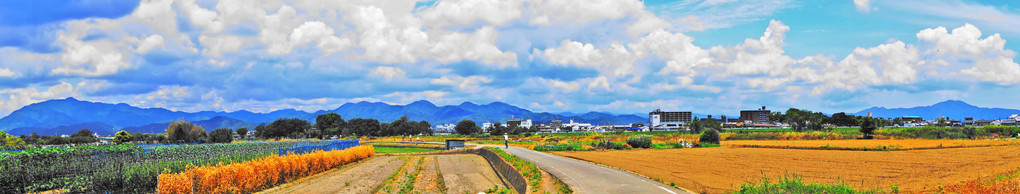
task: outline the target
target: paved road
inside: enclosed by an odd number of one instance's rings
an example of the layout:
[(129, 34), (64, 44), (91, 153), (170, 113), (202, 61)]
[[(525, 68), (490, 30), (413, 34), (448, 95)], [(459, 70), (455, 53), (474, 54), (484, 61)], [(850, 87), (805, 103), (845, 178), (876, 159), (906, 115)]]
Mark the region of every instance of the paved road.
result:
[[(529, 161), (535, 164), (540, 168), (558, 177), (576, 193), (668, 193), (677, 194), (686, 192), (632, 173), (614, 168), (606, 167), (584, 161), (549, 154), (523, 148), (512, 146), (504, 151)], [(502, 145), (497, 147), (503, 149)]]

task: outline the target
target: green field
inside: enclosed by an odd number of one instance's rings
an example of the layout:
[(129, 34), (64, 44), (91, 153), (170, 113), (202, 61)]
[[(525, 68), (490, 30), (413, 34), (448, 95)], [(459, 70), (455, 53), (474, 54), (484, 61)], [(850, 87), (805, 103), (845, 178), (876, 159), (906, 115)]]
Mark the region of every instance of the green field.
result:
[(429, 152), (433, 152), (440, 151), (435, 149), (415, 148), (405, 148), (385, 147), (381, 147), (376, 146), (374, 149), (376, 153), (384, 154), (389, 153), (418, 153)]

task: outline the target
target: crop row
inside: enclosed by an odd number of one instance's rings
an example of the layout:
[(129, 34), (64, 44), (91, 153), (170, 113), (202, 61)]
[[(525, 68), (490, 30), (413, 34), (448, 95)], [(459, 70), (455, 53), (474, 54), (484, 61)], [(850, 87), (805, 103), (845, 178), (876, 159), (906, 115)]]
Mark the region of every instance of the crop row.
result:
[(296, 154), (280, 156), (271, 156), (246, 162), (227, 164), (220, 163), (213, 166), (205, 166), (193, 168), (183, 172), (175, 173), (166, 173), (159, 175), (158, 193), (248, 193), (265, 189), (289, 181), (317, 173), (361, 159), (373, 156), (375, 152), (372, 145), (364, 145), (343, 150), (325, 151), (317, 151), (305, 154)]
[(24, 151), (0, 154), (0, 179), (0, 190), (20, 193), (45, 191), (56, 189), (65, 189), (70, 192), (128, 192), (133, 193), (152, 192), (156, 186), (158, 175), (163, 172), (181, 172), (189, 166), (200, 166), (241, 162), (278, 155), (280, 150), (292, 148), (296, 145), (319, 145), (332, 143), (324, 140), (324, 142), (267, 142), (249, 143), (158, 146), (147, 149), (137, 145), (128, 144), (113, 146), (89, 146), (66, 148), (29, 149)]

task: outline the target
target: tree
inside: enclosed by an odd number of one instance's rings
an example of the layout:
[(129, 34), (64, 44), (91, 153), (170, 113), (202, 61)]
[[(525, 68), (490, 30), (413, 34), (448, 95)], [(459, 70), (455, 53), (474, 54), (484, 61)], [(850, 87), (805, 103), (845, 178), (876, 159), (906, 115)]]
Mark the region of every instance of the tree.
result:
[(703, 129), (703, 127), (699, 118), (695, 117), (691, 122), (687, 124), (692, 133), (701, 133)]
[(495, 122), (487, 129), (490, 135), (501, 135), (505, 133), (508, 133), (507, 128), (503, 126), (501, 122)]
[(133, 137), (133, 135), (126, 131), (122, 130), (114, 134), (115, 135), (114, 142), (120, 144), (120, 143), (124, 143), (132, 141)]
[(418, 126), (417, 128), (418, 134), (432, 136), (434, 132), (432, 129), (432, 128), (431, 124), (424, 120), (423, 120), (419, 122), (418, 121)]
[(867, 117), (862, 117), (859, 122), (860, 124), (860, 132), (864, 134), (864, 138), (869, 139), (873, 138), (874, 131), (877, 129), (875, 119)]
[(266, 131), (262, 134), (264, 138), (296, 137), (302, 137), (305, 133), (303, 132), (311, 128), (311, 124), (307, 121), (295, 118), (289, 119), (279, 119), (273, 122), (265, 128)]
[(326, 114), (318, 115), (316, 119), (315, 127), (319, 130), (321, 135), (319, 139), (323, 139), (329, 135), (337, 135), (334, 133), (328, 133), (329, 129), (336, 129), (343, 128), (346, 123), (339, 114), (332, 112)]
[(94, 133), (88, 129), (83, 129), (73, 134), (72, 133), (71, 137), (94, 137)]
[(236, 132), (241, 139), (246, 138), (247, 132), (248, 134), (248, 129), (244, 127), (242, 127), (238, 129), (237, 128)]
[(257, 126), (256, 125), (255, 131), (253, 135), (256, 137), (265, 137), (265, 132), (268, 130), (266, 126), (267, 125), (261, 124)]
[(351, 135), (372, 136), (376, 136), (381, 129), (381, 126), (377, 119), (370, 119), (357, 118), (351, 119), (348, 123), (347, 128), (348, 126)]
[(174, 121), (169, 124), (167, 129), (165, 133), (167, 140), (171, 142), (203, 142), (207, 141), (208, 135), (204, 128), (185, 121)]
[(699, 140), (700, 143), (705, 143), (720, 144), (720, 136), (718, 131), (714, 129), (708, 129), (703, 132), (700, 137)]
[(23, 139), (13, 135), (11, 135), (2, 130), (0, 130), (0, 142), (0, 146), (11, 148), (20, 148), (25, 146), (26, 144)]
[(476, 125), (474, 121), (468, 120), (463, 120), (459, 122), (458, 123), (454, 128), (457, 133), (463, 135), (469, 135), (473, 134), (478, 133), (480, 132), (480, 128)]
[(214, 143), (228, 143), (232, 142), (233, 138), (233, 132), (231, 129), (225, 128), (221, 128), (219, 129), (213, 130), (210, 134), (210, 141)]

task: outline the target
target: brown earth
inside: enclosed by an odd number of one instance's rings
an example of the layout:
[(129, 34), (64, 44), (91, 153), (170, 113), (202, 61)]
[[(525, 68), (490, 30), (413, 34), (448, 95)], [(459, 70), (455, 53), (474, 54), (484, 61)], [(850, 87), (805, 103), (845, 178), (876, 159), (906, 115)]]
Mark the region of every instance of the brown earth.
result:
[(260, 192), (261, 193), (371, 193), (408, 159), (401, 157), (382, 157), (376, 156), (362, 161), (356, 164), (347, 166), (310, 176)]
[(404, 185), (409, 182), (413, 185), (416, 180), (416, 178), (420, 164), (423, 164), (423, 157), (419, 156), (415, 156), (409, 158), (400, 168), (396, 173), (392, 174), (388, 180), (384, 181), (383, 185), (376, 189), (376, 194), (384, 194), (401, 193)]
[(438, 160), (436, 160), (436, 156), (426, 156), (423, 165), (421, 166), (422, 170), (415, 179), (417, 180), (414, 185), (414, 189), (410, 193), (444, 193), (446, 188), (438, 167)]
[(921, 149), (959, 147), (975, 147), (1005, 145), (1019, 145), (1020, 141), (1016, 140), (940, 140), (918, 139), (898, 139), (896, 140), (729, 140), (720, 142), (725, 146), (734, 146), (738, 147), (755, 146), (772, 147), (815, 148), (829, 147), (834, 148), (860, 148), (864, 147), (869, 149), (884, 146), (890, 149)]
[(399, 193), (404, 185), (410, 183), (414, 186), (410, 193), (473, 193), (484, 192), (494, 187), (503, 188), (502, 183), (483, 157), (472, 154), (456, 154), (452, 155), (387, 156), (376, 156), (348, 166), (307, 177), (263, 191), (258, 193)]
[(556, 154), (598, 163), (631, 171), (653, 178), (674, 183), (681, 187), (697, 192), (719, 193), (736, 190), (743, 184), (749, 181), (757, 181), (766, 176), (772, 178), (780, 175), (791, 174), (801, 175), (806, 182), (827, 183), (844, 182), (856, 188), (875, 188), (889, 190), (892, 185), (898, 186), (904, 191), (916, 191), (978, 178), (1009, 172), (1020, 166), (1020, 146), (996, 146), (994, 147), (979, 147), (899, 151), (855, 151), (719, 147), (714, 148), (670, 149), (659, 150), (653, 149), (614, 151), (554, 152)]
[(495, 187), (501, 188), (505, 188), (495, 172), (485, 159), (480, 156), (472, 154), (458, 154), (454, 155), (440, 155), (436, 156), (439, 165), (439, 169), (442, 173), (442, 178), (446, 186), (448, 193), (473, 193), (484, 192)]

